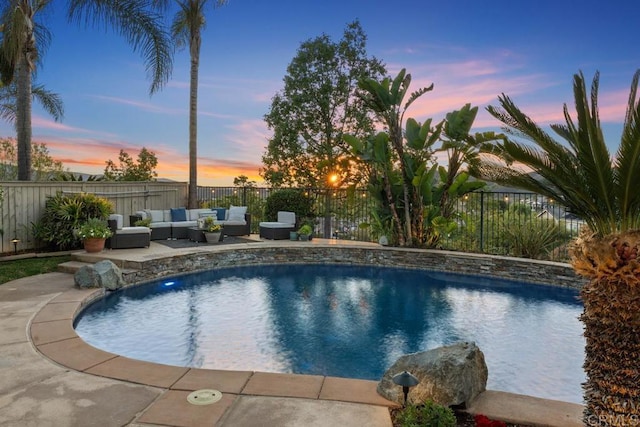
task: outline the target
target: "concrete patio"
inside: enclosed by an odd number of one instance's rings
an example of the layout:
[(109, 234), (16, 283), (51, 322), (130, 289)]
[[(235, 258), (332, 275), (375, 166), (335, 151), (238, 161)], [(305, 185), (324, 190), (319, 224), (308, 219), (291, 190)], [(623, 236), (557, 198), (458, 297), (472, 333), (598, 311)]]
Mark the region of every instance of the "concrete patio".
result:
[[(86, 301), (100, 291), (75, 289), (72, 274), (60, 272), (20, 279), (0, 286), (0, 376), (0, 425), (7, 426), (214, 426), (335, 426), (391, 426), (388, 407), (393, 404), (375, 393), (376, 382), (320, 376), (195, 369), (169, 366), (134, 360), (91, 347), (78, 337), (73, 329), (73, 319)], [(487, 390), (475, 401), (469, 411), (513, 422), (549, 426), (580, 426), (582, 409), (579, 405)], [(103, 252), (99, 258), (136, 260), (172, 256), (176, 250), (152, 243), (149, 249), (133, 249)], [(193, 405), (187, 402), (187, 394), (198, 389), (216, 389), (222, 391), (222, 400), (210, 405)], [(349, 242), (316, 239), (312, 242), (262, 242), (258, 245), (361, 244)], [(239, 245), (230, 245), (180, 250), (228, 250)]]

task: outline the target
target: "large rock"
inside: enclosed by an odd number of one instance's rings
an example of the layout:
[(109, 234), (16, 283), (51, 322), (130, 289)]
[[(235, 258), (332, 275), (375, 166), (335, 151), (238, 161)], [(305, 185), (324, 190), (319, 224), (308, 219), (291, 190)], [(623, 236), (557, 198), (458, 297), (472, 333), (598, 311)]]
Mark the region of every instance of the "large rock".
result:
[(103, 287), (108, 290), (115, 290), (121, 288), (124, 284), (121, 271), (114, 263), (108, 260), (104, 260), (91, 265), (81, 267), (74, 275), (74, 280), (76, 287), (83, 288), (94, 288)]
[(406, 370), (419, 379), (420, 383), (411, 389), (408, 396), (409, 403), (418, 404), (424, 403), (428, 399), (445, 406), (468, 404), (479, 394), (485, 391), (488, 373), (483, 354), (474, 342), (463, 342), (426, 351), (404, 355), (397, 360), (385, 373), (378, 385), (377, 390), (379, 394), (392, 401), (403, 404), (404, 396), (401, 387), (393, 383), (392, 377)]

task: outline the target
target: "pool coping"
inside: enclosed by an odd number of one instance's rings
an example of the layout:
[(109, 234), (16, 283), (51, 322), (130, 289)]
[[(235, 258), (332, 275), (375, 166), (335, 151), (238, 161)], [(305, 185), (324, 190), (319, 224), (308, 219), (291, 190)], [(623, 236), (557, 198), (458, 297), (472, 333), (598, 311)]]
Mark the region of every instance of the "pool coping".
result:
[[(79, 372), (163, 389), (166, 396), (178, 395), (184, 397), (188, 392), (204, 388), (216, 388), (233, 399), (224, 402), (225, 407), (220, 413), (217, 420), (227, 415), (234, 399), (239, 396), (255, 396), (267, 398), (289, 398), (368, 405), (387, 408), (398, 405), (379, 396), (376, 391), (377, 381), (370, 381), (312, 375), (280, 374), (254, 371), (230, 371), (177, 367), (131, 359), (92, 347), (78, 336), (73, 327), (74, 320), (86, 305), (105, 294), (103, 289), (80, 290), (74, 287), (53, 298), (36, 313), (29, 323), (28, 330), (29, 339), (40, 354), (60, 365)], [(582, 405), (486, 390), (469, 408), (470, 412), (481, 413), (508, 421), (536, 425), (581, 426)], [(154, 405), (146, 409), (136, 421), (168, 425), (172, 425), (172, 411), (160, 411), (161, 415), (154, 411)], [(166, 405), (168, 399), (163, 399), (161, 404)]]

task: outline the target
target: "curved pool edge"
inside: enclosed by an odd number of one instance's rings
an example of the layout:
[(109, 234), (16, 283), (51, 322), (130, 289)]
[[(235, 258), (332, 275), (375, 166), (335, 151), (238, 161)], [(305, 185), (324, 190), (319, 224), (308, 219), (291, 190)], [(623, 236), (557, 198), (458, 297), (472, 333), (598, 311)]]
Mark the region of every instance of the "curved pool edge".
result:
[[(78, 290), (70, 282), (70, 289), (52, 300), (36, 313), (29, 325), (29, 339), (38, 352), (56, 363), (79, 372), (168, 390), (191, 391), (203, 388), (217, 388), (223, 392), (241, 396), (287, 397), (346, 402), (382, 406), (395, 405), (377, 394), (375, 381), (371, 381), (309, 375), (281, 374), (247, 371), (228, 371), (175, 367), (131, 359), (94, 348), (82, 340), (73, 329), (74, 320), (84, 307), (105, 293), (101, 290)], [(471, 405), (470, 411), (517, 423), (566, 426), (581, 425), (582, 405), (488, 390)], [(130, 262), (139, 266), (160, 265), (175, 265), (173, 258), (183, 258), (189, 262), (201, 259), (220, 267), (255, 264), (257, 253), (274, 253), (273, 248), (288, 248), (284, 245), (271, 245), (261, 248), (242, 248), (227, 246), (225, 251), (219, 248), (206, 254), (193, 252)], [(486, 270), (487, 263), (499, 267), (514, 258), (481, 256), (441, 251), (418, 251), (428, 253), (431, 260), (444, 256), (445, 266), (457, 261), (474, 261), (474, 275)], [(289, 249), (275, 251), (280, 261), (284, 262), (280, 256), (303, 253), (301, 258), (315, 257), (315, 262), (327, 262), (316, 257), (326, 248), (339, 249), (335, 244), (315, 244), (312, 251), (294, 243)], [(379, 248), (364, 248), (374, 262), (361, 264), (381, 265), (380, 260), (398, 259), (397, 254), (404, 256), (416, 254), (416, 250)], [(539, 270), (543, 264), (567, 278), (568, 264), (527, 261), (533, 270)], [(184, 273), (184, 267), (177, 272), (167, 267), (161, 275), (154, 274), (131, 283), (139, 283), (173, 275)], [(219, 256), (225, 252), (241, 253), (243, 261), (251, 260), (255, 262), (226, 265), (221, 260), (229, 261), (230, 257)], [(415, 261), (399, 267), (418, 268)], [(338, 251), (336, 259), (354, 251)], [(131, 264), (116, 262), (125, 268), (132, 268)], [(389, 256), (376, 256), (380, 253), (396, 252)], [(353, 263), (353, 259), (340, 258), (342, 262)], [(109, 259), (109, 253), (103, 253), (101, 259)], [(418, 264), (426, 259), (419, 255)]]

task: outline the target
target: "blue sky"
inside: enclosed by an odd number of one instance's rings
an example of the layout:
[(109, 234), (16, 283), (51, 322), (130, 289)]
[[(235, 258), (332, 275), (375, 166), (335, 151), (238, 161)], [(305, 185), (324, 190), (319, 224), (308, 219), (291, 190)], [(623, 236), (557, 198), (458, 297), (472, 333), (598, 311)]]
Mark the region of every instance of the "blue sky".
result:
[[(282, 79), (301, 42), (324, 33), (339, 41), (346, 24), (358, 18), (368, 38), (367, 53), (384, 61), (391, 76), (403, 68), (413, 75), (412, 90), (434, 83), (434, 90), (413, 104), (407, 116), (422, 121), (430, 117), (437, 119), (469, 102), (481, 107), (475, 130), (497, 129), (500, 124), (483, 111), (486, 105), (496, 104), (498, 94), (505, 93), (540, 125), (562, 121), (562, 104), (572, 105), (572, 75), (582, 69), (589, 84), (596, 70), (600, 71), (600, 114), (611, 149), (617, 149), (631, 78), (640, 65), (640, 46), (634, 35), (640, 10), (640, 3), (630, 0), (488, 1), (433, 2), (408, 0), (384, 1), (372, 0), (314, 1), (288, 0), (231, 0), (224, 8), (209, 9), (202, 43), (199, 98), (199, 185), (231, 185), (233, 177), (244, 174), (259, 182), (260, 160), (270, 134), (263, 121), (273, 95), (282, 88)], [(89, 173), (102, 173), (107, 159), (116, 160), (121, 148), (135, 156), (143, 146), (158, 154), (160, 177), (188, 181), (188, 125), (189, 59), (186, 50), (176, 53), (172, 78), (164, 89), (151, 97), (142, 59), (117, 34), (102, 27), (84, 28), (66, 21), (66, 2), (53, 1), (43, 17), (53, 36), (36, 80), (61, 96), (65, 104), (65, 119), (57, 124), (35, 104), (33, 120), (33, 141), (46, 143), (53, 157), (63, 161), (67, 169)], [(15, 136), (12, 126), (0, 122), (0, 137)]]

